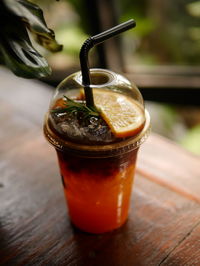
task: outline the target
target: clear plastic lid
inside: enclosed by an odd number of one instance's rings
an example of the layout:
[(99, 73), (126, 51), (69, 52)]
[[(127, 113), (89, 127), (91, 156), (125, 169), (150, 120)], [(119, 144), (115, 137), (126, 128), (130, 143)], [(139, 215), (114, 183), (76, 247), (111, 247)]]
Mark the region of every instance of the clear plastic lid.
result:
[[(105, 121), (104, 116), (97, 117), (91, 113), (87, 118), (83, 116), (81, 117), (75, 110), (71, 110), (71, 112), (65, 112), (65, 106), (70, 107), (65, 103), (71, 100), (78, 103), (84, 103), (84, 91), (82, 83), (82, 77), (81, 72), (77, 72), (69, 76), (59, 84), (54, 94), (50, 104), (49, 111), (46, 118), (45, 131), (46, 138), (58, 149), (65, 150), (72, 150), (76, 153), (80, 152), (84, 155), (89, 154), (92, 156), (113, 156), (113, 152), (117, 154), (127, 152), (140, 146), (147, 136), (148, 135), (150, 122), (148, 112), (145, 110), (142, 96), (138, 88), (123, 76), (108, 70), (102, 69), (90, 69), (91, 88), (93, 88), (94, 102), (99, 110), (105, 104), (109, 110), (104, 110), (107, 112), (111, 112), (116, 107), (108, 100), (114, 97), (118, 103), (126, 105), (129, 104), (134, 104), (137, 108), (140, 117), (139, 120), (141, 124), (135, 132), (134, 134), (126, 136), (122, 134), (118, 136), (109, 125), (109, 121)], [(127, 113), (126, 116), (131, 118), (131, 111), (129, 114), (129, 109), (125, 108)], [(120, 113), (115, 114), (120, 117)]]
[[(91, 85), (89, 85), (93, 88), (109, 90), (120, 93), (126, 95), (130, 97), (139, 103), (143, 109), (144, 111), (144, 105), (143, 98), (140, 92), (136, 86), (135, 84), (131, 83), (128, 79), (121, 75), (111, 71), (110, 70), (102, 69), (94, 68), (96, 69), (90, 69), (90, 73)], [(73, 74), (72, 74), (66, 78), (59, 84), (51, 101), (50, 108), (50, 109), (54, 106), (56, 101), (60, 98), (62, 98), (64, 94), (65, 95), (69, 97), (75, 97), (76, 93), (80, 93), (80, 89), (83, 89), (82, 79), (82, 75), (80, 71)]]

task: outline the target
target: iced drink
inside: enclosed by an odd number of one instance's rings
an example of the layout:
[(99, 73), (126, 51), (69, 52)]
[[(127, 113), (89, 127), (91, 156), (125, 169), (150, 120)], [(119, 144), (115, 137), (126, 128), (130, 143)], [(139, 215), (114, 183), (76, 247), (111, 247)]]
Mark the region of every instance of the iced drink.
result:
[(70, 108), (76, 102), (79, 109), (79, 103), (84, 103), (84, 94), (83, 87), (81, 83), (81, 73), (79, 72), (72, 75), (62, 82), (58, 87), (49, 109), (44, 126), (44, 132), (47, 139), (56, 149), (69, 215), (73, 224), (84, 231), (92, 233), (104, 233), (120, 227), (127, 220), (138, 149), (147, 136), (149, 132), (150, 119), (148, 113), (144, 108), (142, 97), (138, 89), (122, 76), (106, 70), (91, 69), (91, 77), (95, 103), (99, 112), (99, 116), (92, 112), (86, 113), (82, 110)]

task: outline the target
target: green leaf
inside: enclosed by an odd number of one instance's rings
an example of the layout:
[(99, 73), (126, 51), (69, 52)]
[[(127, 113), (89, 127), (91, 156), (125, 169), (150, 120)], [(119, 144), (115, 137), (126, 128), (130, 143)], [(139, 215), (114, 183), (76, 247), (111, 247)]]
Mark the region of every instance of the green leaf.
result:
[(47, 28), (43, 15), (42, 10), (36, 5), (24, 0), (2, 0), (0, 3), (0, 15), (1, 19), (0, 30), (0, 60), (17, 75), (21, 77), (28, 78), (39, 78), (47, 76), (51, 74), (51, 69), (46, 60), (36, 51), (32, 45), (27, 32), (27, 27), (35, 35), (39, 43), (48, 49), (52, 51), (56, 51), (60, 50), (63, 46), (58, 45), (55, 39), (53, 31)]
[(37, 42), (47, 49), (53, 52), (56, 52), (61, 50), (62, 49), (62, 45), (60, 45), (56, 42), (55, 37), (53, 30), (49, 29), (47, 26), (43, 16), (43, 11), (36, 5), (32, 3), (25, 0), (3, 0), (4, 3), (8, 10), (14, 15), (18, 16), (23, 21), (24, 21), (28, 28), (32, 33)]
[(9, 68), (18, 76), (29, 78), (40, 78), (51, 74), (51, 69), (48, 64), (46, 60), (32, 47), (29, 37), (26, 31), (21, 22), (12, 17), (12, 22), (14, 22), (17, 30), (9, 25), (5, 25), (4, 29), (0, 31), (1, 35), (0, 48), (1, 56), (5, 65)]
[[(21, 77), (30, 78), (41, 78), (47, 76), (51, 74), (51, 69), (48, 64), (46, 60), (34, 50), (32, 46), (25, 40), (19, 42), (11, 40), (9, 40), (6, 45), (2, 45), (2, 43), (0, 43), (0, 49), (3, 55), (3, 59), (6, 66), (10, 69), (11, 69), (14, 74)], [(19, 55), (21, 56), (19, 59)]]

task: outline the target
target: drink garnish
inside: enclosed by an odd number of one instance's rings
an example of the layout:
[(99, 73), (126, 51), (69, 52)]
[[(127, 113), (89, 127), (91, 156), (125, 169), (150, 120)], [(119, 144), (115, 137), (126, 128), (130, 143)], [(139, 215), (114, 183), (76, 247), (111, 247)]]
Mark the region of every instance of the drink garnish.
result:
[(59, 106), (56, 108), (51, 110), (52, 113), (64, 113), (81, 115), (82, 119), (86, 119), (89, 117), (98, 117), (100, 116), (100, 112), (98, 110), (95, 106), (86, 106), (86, 104), (82, 101), (76, 101), (72, 99), (71, 99), (64, 95), (63, 97), (64, 99), (64, 105), (63, 107), (59, 107)]
[(127, 96), (117, 92), (101, 89), (93, 89), (94, 100), (95, 102), (95, 107), (86, 106), (84, 99), (84, 93), (82, 89), (80, 91), (80, 95), (79, 97), (83, 100), (75, 100), (71, 99), (66, 96), (63, 96), (63, 100), (61, 105), (56, 106), (51, 112), (54, 113), (65, 113), (70, 115), (74, 115), (80, 118), (81, 121), (89, 121), (91, 117), (96, 117), (105, 121), (108, 126), (113, 134), (117, 138), (123, 138), (133, 136), (140, 132), (144, 126), (145, 120), (145, 116), (142, 107), (134, 100)]
[(97, 89), (93, 89), (94, 99), (95, 103), (97, 107), (100, 111), (100, 115), (110, 128), (113, 134), (118, 138), (122, 138), (126, 137), (133, 136), (140, 132), (144, 126), (145, 122), (145, 116), (142, 108), (139, 103), (134, 100), (128, 96), (112, 91)]

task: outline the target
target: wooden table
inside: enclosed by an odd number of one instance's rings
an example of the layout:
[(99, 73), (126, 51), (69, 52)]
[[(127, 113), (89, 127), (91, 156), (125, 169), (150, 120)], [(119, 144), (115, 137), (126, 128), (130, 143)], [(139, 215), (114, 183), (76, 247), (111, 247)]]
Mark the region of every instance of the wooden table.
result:
[(43, 118), (53, 91), (38, 82), (18, 78), (1, 68), (0, 73), (0, 169), (0, 265), (94, 265), (117, 266), (162, 265), (173, 266), (180, 265), (189, 266), (200, 265), (200, 159), (160, 136), (152, 134), (140, 150), (129, 218), (127, 222), (121, 229), (101, 235), (86, 234), (72, 227), (67, 212), (54, 149), (47, 143), (43, 136), (42, 129)]

